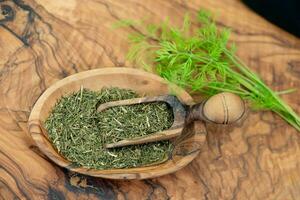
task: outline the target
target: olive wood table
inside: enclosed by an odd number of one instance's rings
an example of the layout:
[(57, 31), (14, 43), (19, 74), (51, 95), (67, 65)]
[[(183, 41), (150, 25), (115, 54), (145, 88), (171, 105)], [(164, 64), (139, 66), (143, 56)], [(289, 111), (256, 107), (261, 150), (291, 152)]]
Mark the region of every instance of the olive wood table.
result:
[[(270, 112), (258, 112), (248, 111), (248, 116), (239, 126), (226, 129), (207, 126), (207, 140), (197, 158), (185, 168), (173, 174), (149, 180), (121, 181), (94, 178), (72, 173), (55, 165), (39, 151), (27, 131), (27, 122), (32, 106), (45, 89), (55, 82), (69, 75), (86, 70), (103, 67), (132, 67), (132, 63), (126, 61), (126, 54), (128, 50), (127, 35), (136, 31), (143, 32), (137, 27), (122, 28), (115, 31), (111, 26), (120, 19), (145, 19), (155, 22), (160, 22), (168, 16), (173, 24), (180, 25), (185, 12), (189, 12), (191, 16), (196, 16), (198, 8), (204, 8), (218, 14), (217, 24), (221, 27), (230, 27), (232, 31), (231, 40), (237, 43), (238, 49), (237, 53), (250, 68), (260, 74), (266, 83), (275, 90), (291, 88), (300, 88), (300, 40), (271, 24), (250, 10), (239, 1), (235, 0), (110, 0), (11, 0), (0, 0), (0, 172), (0, 199), (115, 199), (177, 199), (197, 200), (206, 199), (300, 199), (300, 134), (276, 115)], [(300, 114), (300, 90), (293, 93), (284, 95), (283, 98)], [(196, 22), (191, 25), (196, 28)]]

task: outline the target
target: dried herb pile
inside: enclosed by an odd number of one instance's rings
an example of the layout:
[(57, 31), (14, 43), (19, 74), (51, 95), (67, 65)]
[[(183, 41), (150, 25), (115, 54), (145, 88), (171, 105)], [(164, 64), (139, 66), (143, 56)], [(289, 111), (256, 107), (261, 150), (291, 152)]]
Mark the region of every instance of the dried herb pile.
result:
[(146, 165), (156, 162), (161, 162), (165, 160), (172, 148), (172, 144), (168, 141), (159, 142), (111, 149), (106, 149), (102, 146), (107, 143), (114, 142), (127, 138), (140, 136), (167, 129), (173, 124), (173, 115), (171, 110), (166, 104), (161, 102), (127, 106), (120, 106), (108, 109), (99, 113), (95, 110), (99, 104), (114, 101), (139, 97), (134, 91), (116, 88), (106, 88), (100, 91), (92, 91), (84, 89), (70, 95), (62, 97), (56, 104), (48, 118), (45, 122), (45, 126), (48, 132), (50, 139), (59, 152), (65, 157), (79, 166), (84, 166), (90, 168), (100, 169), (123, 168), (128, 168)]

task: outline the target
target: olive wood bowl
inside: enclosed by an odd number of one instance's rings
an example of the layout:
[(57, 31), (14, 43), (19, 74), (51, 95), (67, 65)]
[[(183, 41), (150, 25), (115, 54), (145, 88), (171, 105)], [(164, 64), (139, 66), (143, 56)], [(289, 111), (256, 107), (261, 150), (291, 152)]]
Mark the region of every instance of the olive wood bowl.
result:
[(189, 105), (194, 104), (192, 97), (188, 93), (176, 86), (168, 82), (156, 75), (132, 68), (102, 68), (78, 73), (65, 78), (55, 83), (46, 90), (40, 97), (35, 104), (31, 112), (28, 123), (29, 132), (39, 149), (44, 154), (55, 163), (60, 166), (68, 169), (71, 171), (96, 177), (101, 177), (111, 179), (143, 179), (156, 177), (175, 172), (190, 163), (198, 154), (205, 140), (205, 129), (202, 122), (197, 122), (197, 132), (194, 128), (195, 124), (184, 130), (182, 135), (172, 140), (174, 148), (165, 162), (141, 167), (122, 169), (110, 169), (104, 170), (90, 169), (83, 167), (78, 167), (58, 153), (48, 137), (48, 134), (43, 125), (51, 110), (57, 101), (61, 96), (66, 95), (79, 90), (81, 86), (93, 90), (100, 90), (104, 87), (117, 87), (127, 89), (131, 89), (135, 91), (140, 95), (153, 96), (171, 94), (176, 95), (182, 103)]

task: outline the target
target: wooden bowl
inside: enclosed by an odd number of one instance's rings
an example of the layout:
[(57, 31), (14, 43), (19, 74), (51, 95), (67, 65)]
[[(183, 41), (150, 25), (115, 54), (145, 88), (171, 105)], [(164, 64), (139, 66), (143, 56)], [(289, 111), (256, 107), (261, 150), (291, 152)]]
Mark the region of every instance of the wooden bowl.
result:
[(202, 141), (203, 143), (203, 134), (194, 134), (193, 131), (185, 131), (180, 138), (177, 138), (174, 150), (166, 162), (159, 164), (150, 166), (125, 169), (97, 170), (81, 167), (77, 167), (57, 152), (48, 138), (47, 132), (43, 126), (43, 123), (48, 116), (52, 108), (60, 97), (79, 90), (81, 86), (94, 90), (100, 90), (104, 87), (116, 87), (135, 90), (140, 94), (145, 94), (149, 96), (168, 94), (174, 94), (184, 103), (188, 105), (193, 104), (193, 99), (189, 94), (176, 86), (170, 84), (158, 76), (153, 74), (131, 68), (102, 68), (78, 73), (63, 79), (55, 83), (44, 92), (35, 104), (31, 112), (29, 119), (29, 132), (41, 151), (55, 163), (72, 171), (92, 176), (113, 179), (140, 179), (151, 178), (175, 172), (188, 164), (197, 156)]

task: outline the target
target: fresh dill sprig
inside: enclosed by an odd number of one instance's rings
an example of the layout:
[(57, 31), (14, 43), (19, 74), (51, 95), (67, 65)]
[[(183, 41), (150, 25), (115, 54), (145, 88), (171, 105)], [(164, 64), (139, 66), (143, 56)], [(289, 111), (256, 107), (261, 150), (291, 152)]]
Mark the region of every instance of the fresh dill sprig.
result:
[(300, 118), (278, 95), (293, 91), (291, 90), (276, 92), (269, 88), (258, 75), (251, 71), (235, 54), (235, 45), (229, 42), (230, 30), (218, 28), (211, 13), (205, 10), (199, 10), (197, 17), (199, 28), (195, 31), (191, 31), (190, 26), (191, 22), (188, 15), (185, 16), (182, 27), (177, 27), (171, 26), (167, 20), (158, 25), (154, 24), (143, 24), (142, 30), (146, 33), (136, 33), (129, 35), (129, 40), (131, 44), (131, 48), (128, 54), (127, 58), (131, 61), (149, 71), (154, 72), (174, 83), (193, 92), (199, 92), (210, 96), (222, 91), (232, 92), (251, 102), (252, 108), (266, 110), (270, 110), (276, 113), (280, 116), (300, 132)]

